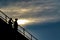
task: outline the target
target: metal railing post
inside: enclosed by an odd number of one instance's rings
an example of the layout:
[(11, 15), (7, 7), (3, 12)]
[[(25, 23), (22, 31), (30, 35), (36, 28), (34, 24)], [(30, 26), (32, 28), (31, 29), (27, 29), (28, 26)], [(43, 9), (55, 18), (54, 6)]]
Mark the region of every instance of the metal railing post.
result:
[(31, 36), (31, 40), (32, 40), (32, 34)]
[(5, 16), (5, 20), (7, 23), (7, 16)]
[(25, 37), (25, 29), (23, 27), (23, 33)]

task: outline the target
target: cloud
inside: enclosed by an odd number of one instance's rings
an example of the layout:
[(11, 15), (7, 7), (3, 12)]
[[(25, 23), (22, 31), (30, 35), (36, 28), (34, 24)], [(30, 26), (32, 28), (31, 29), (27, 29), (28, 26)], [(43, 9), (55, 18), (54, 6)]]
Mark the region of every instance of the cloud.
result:
[[(33, 20), (35, 20), (33, 21), (37, 23), (40, 22), (50, 21), (50, 22), (54, 20), (56, 21), (60, 20), (60, 4), (59, 6), (60, 2), (58, 0), (54, 1), (55, 0), (35, 0), (31, 1), (33, 0), (29, 1), (31, 0), (27, 1), (28, 0), (24, 1), (25, 0), (21, 1), (17, 0), (19, 1), (10, 1), (12, 2), (7, 1), (10, 2), (5, 4), (7, 5), (4, 4), (6, 6), (1, 5), (4, 3), (3, 2), (0, 4), (1, 6), (0, 9), (4, 12), (10, 17), (17, 18), (15, 17), (20, 18), (28, 19)], [(6, 2), (5, 0), (4, 2)]]

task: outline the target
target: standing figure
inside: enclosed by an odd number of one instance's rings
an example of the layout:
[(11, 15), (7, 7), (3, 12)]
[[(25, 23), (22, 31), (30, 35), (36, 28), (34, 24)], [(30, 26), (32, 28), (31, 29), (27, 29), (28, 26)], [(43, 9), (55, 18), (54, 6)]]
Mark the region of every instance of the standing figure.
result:
[(10, 18), (8, 22), (8, 23), (10, 27), (11, 29), (12, 27), (12, 23), (13, 25), (12, 20), (12, 18)]
[(17, 35), (18, 25), (17, 20), (19, 19), (15, 19), (14, 24), (14, 33), (16, 40), (17, 40)]
[(15, 33), (18, 29), (18, 25), (17, 20), (19, 19), (15, 19), (14, 26)]

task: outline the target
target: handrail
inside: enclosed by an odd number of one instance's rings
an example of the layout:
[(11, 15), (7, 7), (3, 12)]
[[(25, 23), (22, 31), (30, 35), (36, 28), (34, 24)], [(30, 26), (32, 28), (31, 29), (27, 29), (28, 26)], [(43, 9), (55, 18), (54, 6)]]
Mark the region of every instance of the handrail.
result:
[[(39, 40), (31, 34), (24, 28), (19, 25), (17, 26), (20, 27), (21, 30), (18, 29), (18, 33), (19, 32), (27, 38), (27, 39), (32, 40)], [(10, 19), (10, 17), (8, 17), (5, 13), (0, 10), (0, 12), (5, 16), (5, 20), (1, 15), (0, 17), (6, 22), (7, 22), (7, 18)], [(13, 19), (12, 22), (14, 23)]]
[(0, 12), (8, 18), (11, 18), (9, 17), (5, 14), (5, 13), (0, 10)]
[[(22, 35), (23, 34), (25, 36), (27, 36), (27, 38), (31, 39), (30, 40), (36, 39), (34, 40), (38, 40), (38, 39), (28, 32), (25, 28), (21, 27), (19, 27), (23, 29)], [(25, 34), (25, 33), (26, 32), (30, 35)], [(21, 33), (21, 30), (17, 30), (20, 31)], [(28, 36), (29, 36), (31, 37), (29, 38)], [(19, 24), (19, 26), (20, 26), (20, 25)], [(34, 39), (32, 39), (32, 38), (33, 38)]]
[(6, 22), (6, 21), (1, 15), (0, 18)]
[[(5, 17), (5, 21), (8, 22), (7, 19), (7, 18), (10, 19), (10, 17), (5, 14), (5, 13), (0, 10), (0, 11)], [(13, 20), (12, 21), (13, 23)]]
[(0, 11), (5, 17), (6, 23), (7, 21), (8, 23), (7, 18), (10, 19), (10, 17), (8, 17), (5, 13), (0, 10)]

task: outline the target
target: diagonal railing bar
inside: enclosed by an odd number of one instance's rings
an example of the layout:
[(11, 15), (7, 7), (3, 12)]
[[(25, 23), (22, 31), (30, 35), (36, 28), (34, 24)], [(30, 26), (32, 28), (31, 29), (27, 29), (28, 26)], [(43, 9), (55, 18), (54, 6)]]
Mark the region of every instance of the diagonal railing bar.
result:
[(8, 22), (7, 19), (10, 19), (5, 13), (0, 10), (0, 11), (5, 17), (5, 21)]
[(6, 21), (1, 15), (0, 17), (1, 19), (6, 22)]
[(9, 18), (5, 13), (0, 10), (0, 12), (4, 15)]
[[(39, 40), (31, 34), (24, 28), (19, 25), (17, 26), (21, 29), (18, 29), (19, 34), (20, 33), (28, 39), (31, 40)], [(8, 20), (6, 20), (11, 18), (5, 14), (5, 13), (0, 10), (0, 11), (5, 17), (4, 19), (1, 15), (0, 18), (2, 18), (7, 24)], [(14, 23), (13, 19), (12, 22)]]
[[(30, 40), (39, 40), (31, 34), (24, 28), (19, 25), (20, 27), (20, 29), (21, 27), (23, 31), (19, 30), (17, 31), (20, 31), (22, 34), (23, 35), (29, 39)], [(27, 33), (26, 34), (26, 32), (27, 32)]]

